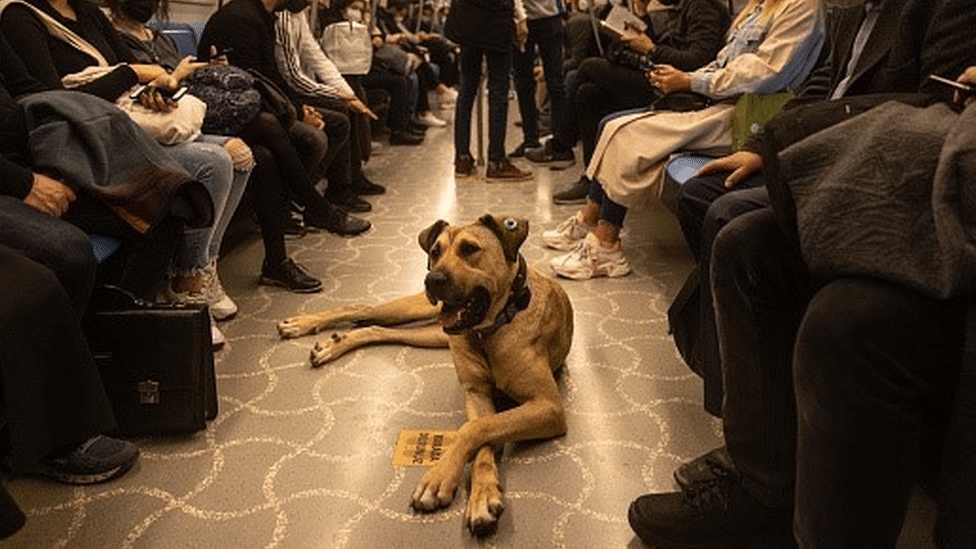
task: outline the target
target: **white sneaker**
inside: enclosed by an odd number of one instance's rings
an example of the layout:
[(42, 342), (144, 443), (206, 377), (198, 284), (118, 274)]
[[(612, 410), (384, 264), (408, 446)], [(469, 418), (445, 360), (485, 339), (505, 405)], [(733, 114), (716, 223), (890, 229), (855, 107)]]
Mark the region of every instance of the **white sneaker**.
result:
[(223, 288), (217, 272), (215, 263), (212, 263), (203, 270), (204, 278), (204, 284), (203, 293), (211, 314), (215, 320), (225, 320), (234, 316), (238, 311), (238, 307), (234, 301), (230, 298)]
[(415, 117), (418, 123), (428, 127), (443, 127), (447, 125), (446, 121), (438, 117), (431, 112), (429, 111)]
[(568, 278), (582, 280), (597, 277), (619, 277), (630, 273), (631, 269), (622, 252), (620, 242), (611, 247), (606, 246), (601, 243), (594, 233), (589, 233), (574, 250), (551, 261), (551, 266), (558, 275)]
[(573, 250), (582, 240), (585, 236), (593, 231), (596, 227), (586, 224), (583, 220), (583, 216), (582, 211), (580, 211), (557, 226), (556, 229), (543, 232), (542, 237), (544, 244), (551, 249), (566, 251)]
[(210, 327), (212, 343), (212, 350), (217, 351), (224, 347), (226, 342), (226, 338), (217, 326), (213, 318), (211, 318)]

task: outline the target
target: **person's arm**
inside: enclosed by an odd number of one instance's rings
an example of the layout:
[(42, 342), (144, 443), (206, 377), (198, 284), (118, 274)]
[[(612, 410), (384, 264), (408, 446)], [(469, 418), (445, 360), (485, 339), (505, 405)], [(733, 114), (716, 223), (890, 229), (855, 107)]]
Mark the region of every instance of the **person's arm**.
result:
[(690, 71), (700, 68), (715, 58), (724, 43), (724, 39), (730, 20), (730, 15), (724, 5), (708, 0), (692, 0), (687, 2), (681, 15), (687, 22), (686, 35), (683, 39), (686, 45), (679, 48), (664, 42), (655, 45), (646, 55), (651, 62), (671, 65), (681, 70)]
[[(17, 53), (30, 75), (49, 89), (63, 89), (62, 77), (57, 68), (49, 44), (50, 37), (45, 27), (31, 11), (25, 6), (14, 4), (5, 9), (0, 20), (0, 28), (11, 47)], [(138, 82), (136, 74), (129, 66), (121, 66), (111, 72), (76, 89), (113, 101), (119, 96)]]
[(764, 32), (761, 24), (754, 28), (738, 29), (748, 39), (762, 40), (753, 51), (747, 51), (730, 60), (723, 66), (714, 63), (691, 73), (691, 90), (711, 97), (720, 99), (748, 93), (776, 93), (803, 82), (818, 60), (823, 41), (823, 24), (817, 0), (787, 0), (771, 17)]
[[(352, 96), (354, 93), (333, 63), (328, 58), (311, 36), (311, 32), (303, 15), (282, 12), (277, 15), (275, 48), (279, 71), (290, 87), (303, 94), (310, 95), (322, 95), (335, 98)], [(308, 67), (317, 80), (311, 78), (301, 67)]]

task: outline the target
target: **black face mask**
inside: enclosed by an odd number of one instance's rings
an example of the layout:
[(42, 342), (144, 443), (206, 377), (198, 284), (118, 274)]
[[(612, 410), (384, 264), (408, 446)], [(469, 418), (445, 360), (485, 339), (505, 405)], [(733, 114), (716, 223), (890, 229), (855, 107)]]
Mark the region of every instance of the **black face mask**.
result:
[(310, 5), (310, 0), (288, 0), (285, 4), (275, 11), (286, 9), (291, 12), (298, 13), (302, 11)]
[(145, 23), (151, 19), (158, 9), (159, 5), (159, 0), (127, 0), (121, 4), (120, 8), (123, 13), (134, 20), (140, 23)]

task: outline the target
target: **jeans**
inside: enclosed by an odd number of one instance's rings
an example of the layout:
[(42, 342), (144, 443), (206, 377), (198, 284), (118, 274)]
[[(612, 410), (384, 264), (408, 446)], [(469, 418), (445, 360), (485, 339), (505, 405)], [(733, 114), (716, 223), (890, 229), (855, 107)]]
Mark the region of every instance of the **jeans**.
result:
[(528, 37), (524, 50), (514, 50), (512, 62), (515, 86), (522, 121), (523, 143), (539, 143), (538, 111), (535, 102), (535, 81), (533, 70), (537, 48), (543, 68), (550, 101), (551, 123), (552, 128), (561, 127), (565, 115), (567, 98), (562, 69), (564, 36), (562, 22), (559, 15), (528, 21)]
[(0, 195), (0, 243), (51, 269), (69, 297), (75, 312), (80, 318), (87, 304), (94, 281), (95, 271), (94, 259), (89, 251), (89, 240), (84, 231), (67, 222), (29, 206), (21, 200), (10, 196)]
[[(230, 212), (226, 212), (230, 196), (235, 183), (233, 164), (227, 151), (219, 144), (195, 141), (171, 146), (164, 148), (170, 157), (207, 188), (214, 203), (215, 223), (209, 227), (185, 230), (183, 240), (178, 250), (175, 260), (175, 269), (182, 274), (188, 274), (200, 271), (216, 259), (216, 255), (210, 255), (213, 249), (219, 250), (219, 239), (215, 239), (219, 222), (224, 221), (223, 230), (230, 221), (224, 217), (233, 214), (236, 203), (230, 207)], [(234, 195), (239, 199), (239, 193), (235, 190)], [(235, 182), (240, 185), (243, 180), (239, 179)]]
[(894, 548), (918, 471), (932, 468), (920, 466), (921, 449), (941, 448), (940, 436), (947, 423), (954, 381), (958, 378), (964, 344), (965, 310), (961, 299), (937, 300), (887, 282), (869, 279), (841, 278), (828, 283), (814, 295), (801, 324), (794, 352), (794, 380), (798, 411), (798, 430), (795, 529), (800, 548)]
[(509, 78), (511, 63), (511, 51), (499, 52), (479, 49), (461, 45), (460, 53), (461, 76), (454, 124), (455, 150), (455, 158), (471, 157), (470, 146), (472, 110), (481, 80), (482, 59), (487, 62), (488, 82), (489, 137), (488, 158), (491, 162), (505, 159), (504, 145), (507, 121)]
[(700, 330), (699, 335), (701, 352), (699, 369), (704, 383), (704, 409), (714, 416), (720, 416), (724, 391), (715, 324), (715, 318), (710, 281), (711, 253), (716, 236), (728, 222), (738, 216), (769, 205), (769, 198), (761, 175), (754, 176), (743, 182), (734, 191), (724, 188), (726, 173), (690, 178), (679, 188), (677, 201), (678, 217), (685, 240), (698, 263), (700, 307)]

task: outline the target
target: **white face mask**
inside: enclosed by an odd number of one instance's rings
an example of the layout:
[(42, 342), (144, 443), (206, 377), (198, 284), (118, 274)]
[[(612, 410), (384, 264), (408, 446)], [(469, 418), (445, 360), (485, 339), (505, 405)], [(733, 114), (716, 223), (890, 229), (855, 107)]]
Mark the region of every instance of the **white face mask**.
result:
[(347, 20), (355, 22), (363, 23), (363, 14), (362, 10), (354, 8), (345, 8), (344, 15)]

